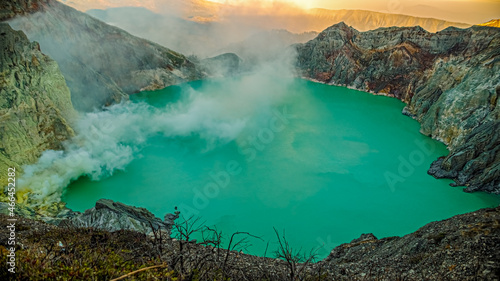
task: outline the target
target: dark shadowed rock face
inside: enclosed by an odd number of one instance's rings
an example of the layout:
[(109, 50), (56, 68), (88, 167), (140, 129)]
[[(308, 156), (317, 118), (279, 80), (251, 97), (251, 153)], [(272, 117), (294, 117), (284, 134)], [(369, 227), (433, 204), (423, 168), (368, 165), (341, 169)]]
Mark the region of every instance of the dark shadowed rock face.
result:
[(119, 202), (114, 202), (111, 200), (101, 199), (96, 202), (95, 207), (85, 211), (84, 213), (74, 213), (70, 214), (68, 219), (61, 222), (63, 224), (70, 224), (79, 227), (91, 227), (99, 229), (103, 229), (108, 231), (127, 230), (131, 230), (147, 234), (152, 232), (154, 228), (156, 230), (161, 229), (169, 233), (176, 217), (177, 216), (165, 216), (165, 221), (163, 221), (144, 208), (129, 206)]
[(450, 155), (434, 163), (429, 173), (439, 177), (454, 178), (458, 184), (467, 186), (467, 191), (482, 190), (500, 194), (500, 170), (499, 137), (498, 133), (500, 114), (499, 104), (500, 74), (500, 29), (488, 27), (472, 27), (468, 29), (449, 28), (437, 33), (429, 33), (419, 27), (397, 28), (382, 28), (372, 31), (360, 32), (340, 22), (319, 34), (317, 38), (305, 44), (294, 45), (298, 52), (297, 67), (304, 77), (326, 83), (349, 86), (365, 91), (396, 97), (407, 103), (404, 113), (418, 120), (421, 124), (421, 133), (442, 141), (449, 145)]
[[(42, 50), (57, 61), (72, 93), (72, 100), (76, 109), (86, 111), (101, 107), (126, 98), (130, 94), (146, 89), (159, 89), (174, 84), (202, 78), (203, 74), (196, 66), (182, 55), (166, 48), (146, 40), (135, 37), (120, 29), (106, 24), (84, 13), (78, 11), (54, 0), (32, 1), (19, 1), (15, 4), (21, 9), (13, 9), (18, 16), (8, 21), (13, 28), (23, 30), (30, 39), (39, 42)], [(0, 12), (4, 15), (10, 13), (12, 5), (0, 5)], [(25, 8), (35, 6), (39, 9)]]
[(0, 174), (0, 187), (7, 186), (7, 168), (16, 168), (18, 175), (20, 174), (22, 165), (33, 164), (45, 149), (62, 149), (62, 142), (72, 137), (74, 133), (69, 123), (76, 115), (71, 102), (70, 92), (56, 62), (41, 52), (38, 43), (29, 41), (25, 34), (20, 31), (14, 31), (7, 23), (0, 23), (0, 170), (5, 172)]

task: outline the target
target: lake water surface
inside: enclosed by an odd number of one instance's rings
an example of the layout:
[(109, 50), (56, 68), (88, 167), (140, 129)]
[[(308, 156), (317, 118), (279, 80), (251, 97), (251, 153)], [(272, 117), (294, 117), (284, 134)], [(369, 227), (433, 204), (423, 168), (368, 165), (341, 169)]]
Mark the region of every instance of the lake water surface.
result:
[[(333, 247), (359, 237), (363, 233), (374, 233), (378, 238), (407, 234), (430, 222), (486, 207), (498, 206), (500, 197), (481, 193), (467, 194), (459, 188), (449, 186), (450, 180), (438, 180), (426, 174), (431, 162), (447, 153), (445, 145), (419, 134), (419, 123), (401, 114), (404, 104), (396, 99), (373, 95), (340, 87), (329, 86), (295, 79), (288, 85), (286, 94), (277, 101), (265, 104), (266, 109), (249, 117), (243, 130), (231, 141), (213, 141), (196, 134), (179, 137), (166, 137), (160, 134), (151, 138), (125, 170), (99, 181), (81, 178), (70, 185), (63, 198), (69, 208), (80, 211), (91, 208), (99, 198), (106, 198), (132, 205), (145, 207), (161, 218), (166, 213), (172, 213), (177, 205), (185, 216), (193, 214), (201, 216), (207, 225), (215, 225), (227, 235), (235, 231), (247, 231), (262, 237), (264, 241), (252, 240), (253, 246), (247, 250), (261, 256), (270, 240), (268, 255), (276, 248), (273, 226), (280, 231), (285, 230), (290, 243), (298, 248), (309, 249), (324, 246), (318, 251), (321, 257), (326, 256)], [(187, 87), (209, 96), (226, 90), (227, 80), (194, 82), (153, 92), (144, 92), (133, 97), (133, 102), (146, 102), (158, 109), (183, 101)], [(235, 109), (246, 108), (244, 104)]]

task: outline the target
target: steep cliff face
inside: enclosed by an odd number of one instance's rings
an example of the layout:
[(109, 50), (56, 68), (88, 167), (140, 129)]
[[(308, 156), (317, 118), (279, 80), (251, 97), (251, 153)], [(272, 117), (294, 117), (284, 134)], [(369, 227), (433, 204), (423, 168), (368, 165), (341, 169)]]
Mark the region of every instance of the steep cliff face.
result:
[[(145, 89), (156, 89), (191, 80), (202, 78), (203, 74), (184, 56), (154, 43), (135, 37), (120, 29), (106, 24), (72, 8), (53, 0), (35, 1), (18, 1), (24, 3), (30, 2), (39, 9), (15, 13), (22, 15), (9, 20), (12, 27), (24, 31), (31, 40), (35, 40), (40, 43), (42, 51), (57, 61), (71, 91), (73, 103), (76, 109), (86, 111), (121, 100), (129, 94)], [(2, 12), (10, 10), (9, 4), (1, 4), (0, 8)]]
[(500, 29), (488, 27), (473, 27), (464, 30), (451, 27), (437, 33), (429, 33), (419, 27), (403, 28), (383, 28), (367, 32), (360, 32), (342, 23), (328, 28), (308, 43), (294, 46), (298, 52), (297, 66), (303, 76), (326, 83), (345, 85), (362, 90), (395, 97), (407, 103), (405, 114), (412, 116), (422, 124), (421, 129), (422, 133), (442, 141), (449, 145), (450, 155), (435, 162), (429, 172), (435, 176), (455, 179), (458, 184), (467, 186), (467, 191), (483, 190), (500, 194), (500, 159), (498, 130), (500, 117), (499, 101), (498, 96), (500, 92)]
[(69, 125), (68, 121), (75, 117), (76, 113), (73, 109), (69, 90), (56, 62), (42, 53), (37, 42), (31, 43), (23, 32), (13, 30), (8, 24), (0, 23), (0, 172), (0, 186), (6, 186), (7, 180), (7, 168), (14, 167), (19, 174), (22, 165), (34, 163), (45, 149), (62, 149), (61, 142), (73, 136), (73, 131)]

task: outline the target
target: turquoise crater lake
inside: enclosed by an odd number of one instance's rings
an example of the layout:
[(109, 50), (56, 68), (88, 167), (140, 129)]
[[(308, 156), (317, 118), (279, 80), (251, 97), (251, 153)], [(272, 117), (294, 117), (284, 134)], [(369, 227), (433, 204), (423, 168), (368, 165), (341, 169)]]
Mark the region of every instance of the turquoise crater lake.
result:
[[(450, 180), (437, 180), (426, 173), (432, 161), (448, 153), (444, 145), (419, 133), (419, 123), (401, 114), (404, 104), (396, 99), (374, 95), (345, 88), (325, 85), (297, 79), (286, 85), (286, 93), (271, 102), (261, 101), (266, 110), (252, 112), (234, 138), (223, 141), (210, 139), (194, 133), (175, 137), (158, 134), (149, 138), (126, 169), (97, 182), (85, 177), (73, 182), (62, 197), (70, 209), (81, 211), (92, 207), (98, 199), (105, 198), (147, 208), (159, 217), (174, 211), (174, 206), (178, 206), (184, 214), (196, 214), (227, 234), (237, 231), (245, 231), (263, 237), (264, 241), (253, 240), (248, 252), (262, 256), (269, 240), (268, 256), (276, 248), (273, 227), (285, 231), (290, 243), (297, 248), (309, 249), (323, 246), (318, 253), (324, 258), (333, 247), (359, 237), (363, 233), (374, 233), (378, 238), (407, 234), (432, 221), (439, 220), (485, 207), (498, 206), (500, 197), (481, 193), (467, 194), (460, 188), (450, 187)], [(132, 98), (134, 103), (147, 103), (155, 108), (166, 108), (184, 101), (189, 88), (208, 96), (227, 91), (229, 80), (208, 80), (194, 82), (157, 91), (140, 93)], [(234, 111), (246, 109), (244, 99)]]

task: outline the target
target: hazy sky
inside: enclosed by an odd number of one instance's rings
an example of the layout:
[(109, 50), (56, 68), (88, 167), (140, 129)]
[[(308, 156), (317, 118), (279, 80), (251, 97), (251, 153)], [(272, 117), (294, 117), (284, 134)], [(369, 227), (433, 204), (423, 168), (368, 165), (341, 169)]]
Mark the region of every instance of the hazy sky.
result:
[[(304, 8), (350, 9), (356, 9), (371, 10), (392, 13), (398, 13), (424, 17), (430, 17), (474, 24), (488, 21), (495, 18), (500, 18), (500, 0), (398, 0), (283, 0), (280, 2), (285, 2), (292, 3)], [(234, 4), (239, 3), (250, 4), (258, 2), (272, 2), (276, 0), (213, 0), (213, 2), (228, 3)]]

